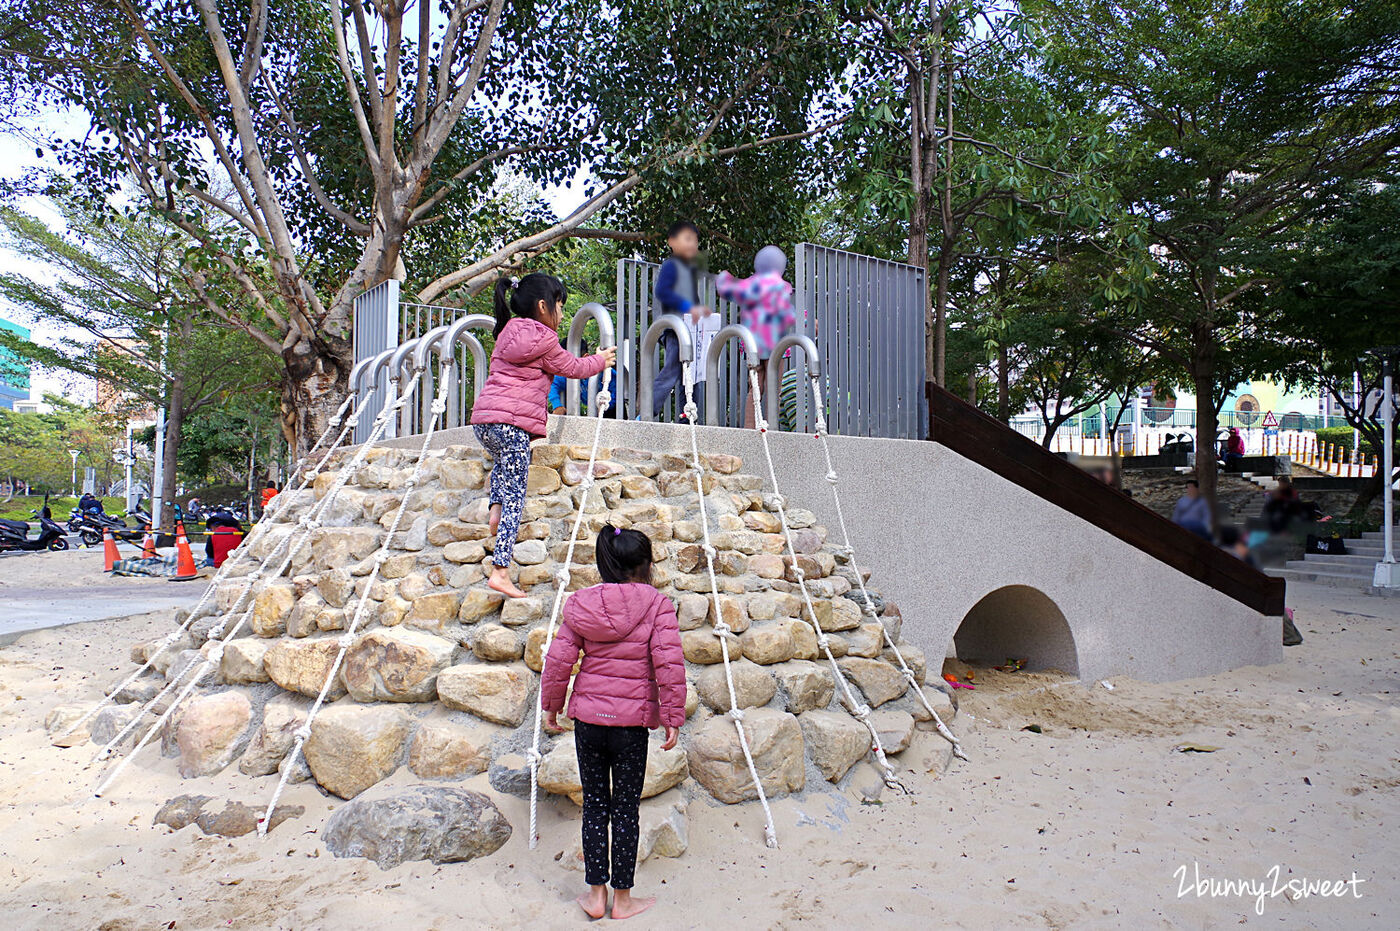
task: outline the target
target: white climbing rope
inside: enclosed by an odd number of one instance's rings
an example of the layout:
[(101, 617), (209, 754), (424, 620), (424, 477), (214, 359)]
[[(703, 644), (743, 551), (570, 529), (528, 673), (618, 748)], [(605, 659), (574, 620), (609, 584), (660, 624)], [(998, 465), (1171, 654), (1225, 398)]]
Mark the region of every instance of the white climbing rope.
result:
[[(287, 757), (278, 782), (263, 816), (257, 824), (259, 836), (265, 836), (277, 803), (311, 732), (311, 726), (330, 692), (371, 600), (370, 594), (378, 580), (383, 564), (388, 560), (410, 499), (420, 480), (425, 459), (440, 416), (446, 409), (448, 395), (452, 387), (451, 379), (442, 378), (437, 396), (429, 406), (433, 416), (427, 425), (413, 470), (405, 481), (403, 493), (394, 517), (381, 545), (372, 558), (373, 564), (362, 594), (357, 596), (355, 612), (345, 632), (337, 638), (338, 650), (325, 680), (303, 723), (296, 732), (294, 745)], [(410, 386), (416, 386), (419, 381), (416, 372)], [(406, 400), (412, 393), (412, 387), (404, 395)]]
[[(839, 527), (842, 535), (842, 546), (862, 596), (862, 613), (879, 623), (873, 600), (865, 584), (864, 577), (855, 560), (855, 553), (846, 523), (838, 489), (839, 477), (835, 469), (828, 437), (828, 428), (824, 414), (824, 402), (818, 377), (814, 375), (809, 378), (813, 396), (816, 421), (816, 436), (821, 441), (827, 467), (826, 479), (830, 486)], [(939, 734), (952, 745), (954, 756), (964, 761), (968, 759), (958, 739), (945, 724), (932, 706), (886, 626), (881, 623), (884, 640), (898, 662), (904, 677), (933, 721)]]
[[(392, 415), (408, 403), (418, 385), (415, 378), (401, 397), (389, 396), (374, 422), (374, 429), (349, 462), (338, 471), (324, 498), (298, 521), (299, 530), (286, 535), (263, 560), (259, 569), (249, 574), (250, 582), (264, 576), (262, 571), (281, 548), (295, 541), (276, 570), (266, 574), (267, 578), (278, 578), (287, 570), (312, 532), (320, 526), (319, 518), (330, 506), (351, 475), (364, 461), (369, 451), (384, 433)], [(220, 641), (208, 650), (194, 677), (136, 745), (100, 784), (94, 794), (99, 797), (169, 718), (198, 683), (221, 662), (223, 649), (236, 636), (253, 611), (251, 603), (239, 616), (236, 623), (228, 631), (229, 617), (210, 631), (211, 638), (221, 637)], [(187, 669), (166, 685), (94, 758), (88, 765), (106, 759), (130, 731), (136, 727), (150, 710), (177, 685)]]
[(698, 444), (698, 406), (695, 401), (692, 363), (685, 359), (682, 363), (682, 374), (686, 400), (684, 411), (690, 426), (690, 440), (693, 472), (696, 482), (702, 533), (702, 552), (705, 558), (709, 578), (714, 619), (713, 630), (720, 643), (722, 660), (730, 703), (728, 715), (735, 727), (739, 743), (765, 817), (765, 840), (768, 847), (777, 849), (778, 843), (773, 815), (754, 762), (743, 724), (744, 712), (739, 706), (733, 678), (729, 646), (729, 640), (737, 637), (724, 619), (719, 594), (715, 564), (716, 550), (711, 540), (703, 480), (704, 471)]
[(890, 787), (905, 790), (896, 777), (881, 743), (878, 731), (870, 717), (871, 709), (865, 701), (857, 699), (844, 672), (840, 668), (831, 650), (829, 637), (820, 627), (815, 608), (796, 549), (787, 515), (786, 503), (779, 486), (768, 434), (768, 423), (764, 417), (757, 367), (750, 367), (750, 397), (755, 410), (755, 423), (761, 438), (771, 485), (793, 574), (799, 587), (806, 610), (808, 620), (816, 636), (816, 641), (829, 663), (833, 677), (842, 690), (843, 704), (849, 713), (867, 729), (871, 738), (871, 748), (881, 769), (884, 782)]
[(526, 755), (529, 764), (531, 783), (530, 802), (529, 849), (535, 849), (538, 842), (537, 817), (538, 795), (538, 766), (542, 760), (539, 748), (542, 723), (542, 693), (544, 660), (553, 639), (567, 588), (571, 581), (570, 568), (594, 480), (594, 470), (600, 445), (603, 419), (613, 399), (610, 392), (611, 369), (605, 369), (595, 399), (596, 408), (594, 433), (589, 455), (587, 471), (579, 487), (579, 504), (571, 530), (563, 563), (555, 576), (556, 588), (541, 654), (541, 677), (536, 696), (532, 743)]
[[(62, 737), (73, 733), (154, 665), (156, 659), (175, 643), (202, 614), (202, 610), (225, 577), (246, 558), (251, 559), (251, 551), (262, 533), (318, 474), (345, 436), (364, 403), (360, 402), (347, 418), (346, 413), (355, 395), (349, 395), (332, 417), (326, 430), (291, 471), (298, 475), (301, 465), (309, 459), (343, 420), (344, 426), (336, 440), (327, 448), (327, 452), (314, 469), (307, 473), (293, 492), (276, 496), (260, 521), (252, 526), (247, 536), (214, 575), (199, 600), (176, 630), (162, 638), (155, 650), (148, 653), (145, 661), (135, 672), (131, 673), (64, 731)], [(240, 594), (236, 605), (250, 586), (250, 582)], [(230, 613), (237, 610), (236, 606), (230, 606)]]

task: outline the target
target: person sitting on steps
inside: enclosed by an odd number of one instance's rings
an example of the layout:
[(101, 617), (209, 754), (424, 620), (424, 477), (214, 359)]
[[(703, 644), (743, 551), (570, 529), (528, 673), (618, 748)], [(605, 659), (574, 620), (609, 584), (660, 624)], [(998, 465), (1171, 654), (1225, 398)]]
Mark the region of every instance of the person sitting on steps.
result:
[(600, 374), (615, 361), (615, 349), (609, 348), (581, 360), (560, 346), (557, 330), (561, 322), (567, 293), (561, 282), (548, 274), (532, 273), (521, 279), (501, 278), (494, 287), (495, 341), (487, 379), (474, 405), (471, 420), (476, 436), (495, 461), (490, 476), (490, 532), (496, 537), (487, 585), (512, 599), (526, 597), (510, 579), (509, 569), (523, 511), (531, 457), (530, 440), (545, 435), (547, 416), (546, 400), (553, 375), (584, 379)]

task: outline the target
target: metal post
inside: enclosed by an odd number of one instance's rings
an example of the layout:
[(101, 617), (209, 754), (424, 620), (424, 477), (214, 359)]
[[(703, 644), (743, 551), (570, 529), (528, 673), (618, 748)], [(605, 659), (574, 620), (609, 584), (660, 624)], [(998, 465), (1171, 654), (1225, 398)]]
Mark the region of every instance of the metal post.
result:
[(1382, 404), (1385, 417), (1384, 426), (1382, 459), (1383, 463), (1383, 521), (1384, 555), (1382, 561), (1375, 566), (1372, 585), (1379, 588), (1400, 588), (1400, 572), (1397, 572), (1393, 546), (1394, 541), (1393, 470), (1394, 423), (1396, 412), (1393, 392), (1392, 363), (1398, 347), (1388, 347), (1383, 350), (1374, 350), (1382, 356), (1383, 386)]
[(158, 534), (162, 531), (161, 523), (163, 507), (164, 473), (165, 419), (165, 411), (163, 406), (156, 411), (155, 444), (155, 456), (151, 494), (151, 512), (152, 532)]
[(125, 510), (129, 513), (135, 509), (135, 498), (133, 486), (134, 476), (133, 477), (134, 455), (132, 444), (132, 428), (129, 420), (126, 425), (125, 460), (125, 489), (126, 505)]
[(80, 454), (80, 450), (69, 450), (72, 464), (72, 472), (70, 484), (70, 495), (76, 498), (76, 461)]

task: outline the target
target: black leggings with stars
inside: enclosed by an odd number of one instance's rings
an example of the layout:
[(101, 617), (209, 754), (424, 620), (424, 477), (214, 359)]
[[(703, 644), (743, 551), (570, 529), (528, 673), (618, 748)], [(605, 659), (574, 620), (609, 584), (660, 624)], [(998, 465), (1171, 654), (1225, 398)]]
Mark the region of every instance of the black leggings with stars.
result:
[(575, 744), (583, 794), (582, 839), (587, 885), (609, 885), (609, 825), (611, 821), (611, 885), (613, 889), (631, 889), (633, 885), (639, 837), (639, 805), (645, 777), (648, 741), (646, 728), (597, 725), (579, 721), (575, 725)]

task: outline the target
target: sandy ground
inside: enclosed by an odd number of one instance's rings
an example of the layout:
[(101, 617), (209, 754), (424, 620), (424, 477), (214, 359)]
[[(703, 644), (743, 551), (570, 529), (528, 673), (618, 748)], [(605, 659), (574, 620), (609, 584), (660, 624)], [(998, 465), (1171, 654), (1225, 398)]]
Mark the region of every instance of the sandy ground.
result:
[[(775, 804), (781, 850), (764, 848), (759, 809), (691, 803), (689, 853), (640, 866), (638, 893), (660, 895), (658, 908), (631, 923), (641, 928), (790, 927), (1201, 928), (1224, 926), (1394, 928), (1400, 899), (1395, 864), (1400, 861), (1399, 601), (1303, 585), (1289, 594), (1307, 643), (1286, 651), (1284, 663), (1168, 685), (1112, 680), (1113, 690), (1039, 675), (978, 673), (979, 691), (964, 692), (957, 726), (972, 760), (940, 775), (926, 773), (946, 745), (925, 733), (899, 760), (911, 793), (862, 806), (854, 793), (823, 786)], [(186, 781), (149, 747), (104, 800), (91, 798), (98, 771), (82, 769), (93, 748), (52, 749), (40, 727), (46, 711), (62, 702), (92, 698), (124, 668), (128, 644), (169, 629), (168, 612), (28, 634), (0, 650), (0, 927), (129, 929), (278, 928), (440, 929), (579, 926), (586, 922), (570, 903), (582, 880), (555, 860), (577, 837), (577, 810), (565, 799), (544, 804), (541, 848), (528, 851), (526, 803), (498, 797), (517, 832), (490, 859), (439, 867), (419, 862), (383, 872), (371, 862), (330, 857), (316, 835), (335, 802), (308, 786), (293, 787), (284, 800), (308, 809), (264, 839), (204, 837), (195, 826), (176, 833), (150, 823), (159, 804), (186, 791), (264, 804), (273, 781), (230, 775)], [(1342, 898), (1288, 898), (1289, 881), (1350, 880)], [(1199, 880), (1243, 880), (1264, 892), (1197, 895)], [(1218, 747), (1213, 753), (1176, 752), (1186, 740)], [(467, 784), (490, 791), (481, 776)]]

